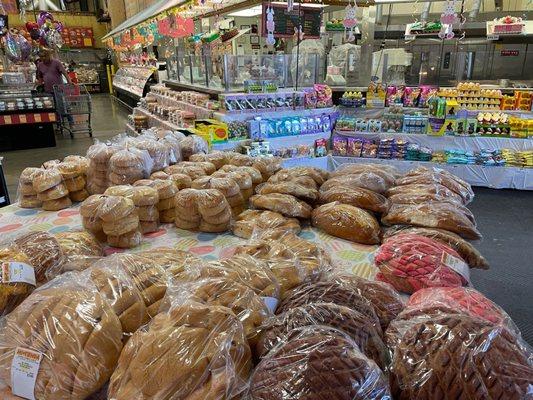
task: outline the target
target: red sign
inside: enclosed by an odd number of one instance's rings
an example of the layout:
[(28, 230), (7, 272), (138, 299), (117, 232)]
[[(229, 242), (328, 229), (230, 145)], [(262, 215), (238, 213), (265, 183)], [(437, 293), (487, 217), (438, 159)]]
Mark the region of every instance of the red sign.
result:
[(515, 57), (519, 56), (519, 50), (501, 50), (500, 52), (500, 56), (505, 57)]
[(66, 46), (73, 48), (81, 48), (94, 47), (94, 35), (92, 27), (65, 27), (61, 33), (61, 34)]

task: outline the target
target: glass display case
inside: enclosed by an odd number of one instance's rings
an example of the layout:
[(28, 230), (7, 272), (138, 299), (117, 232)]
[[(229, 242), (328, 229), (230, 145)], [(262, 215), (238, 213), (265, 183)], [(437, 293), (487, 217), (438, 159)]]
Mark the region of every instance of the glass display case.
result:
[(156, 69), (153, 68), (128, 66), (119, 68), (114, 77), (113, 82), (113, 86), (114, 88), (139, 98), (143, 97), (145, 91), (145, 87)]

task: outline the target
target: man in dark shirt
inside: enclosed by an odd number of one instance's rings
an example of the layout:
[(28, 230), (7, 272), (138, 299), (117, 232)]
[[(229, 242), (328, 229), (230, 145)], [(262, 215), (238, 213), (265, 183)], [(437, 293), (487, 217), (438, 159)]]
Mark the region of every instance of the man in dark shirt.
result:
[(43, 49), (40, 54), (40, 60), (37, 66), (37, 77), (39, 84), (43, 84), (45, 92), (49, 93), (53, 93), (53, 86), (58, 85), (63, 83), (63, 75), (70, 85), (71, 81), (62, 63), (58, 60), (53, 58), (51, 49)]

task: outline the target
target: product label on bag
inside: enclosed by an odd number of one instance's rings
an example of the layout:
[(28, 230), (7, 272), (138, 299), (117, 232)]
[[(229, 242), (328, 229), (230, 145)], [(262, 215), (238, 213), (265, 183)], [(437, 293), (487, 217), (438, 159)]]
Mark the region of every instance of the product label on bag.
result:
[(262, 297), (265, 304), (269, 310), (274, 314), (278, 304), (278, 299), (271, 297), (263, 296), (265, 297)]
[(5, 262), (1, 264), (1, 283), (27, 283), (36, 286), (35, 272), (34, 268), (30, 265), (20, 262)]
[(470, 283), (470, 278), (469, 267), (463, 260), (445, 252), (444, 252), (441, 260), (442, 264), (446, 266), (461, 275), (466, 281)]
[(17, 346), (11, 365), (11, 383), (12, 393), (17, 396), (30, 400), (35, 400), (34, 392), (35, 384), (43, 354), (39, 352)]

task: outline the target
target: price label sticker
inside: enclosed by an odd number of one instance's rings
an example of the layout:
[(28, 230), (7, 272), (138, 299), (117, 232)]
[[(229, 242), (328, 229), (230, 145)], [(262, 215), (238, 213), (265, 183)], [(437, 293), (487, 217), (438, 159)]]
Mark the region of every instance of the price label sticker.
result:
[(445, 252), (444, 252), (441, 260), (442, 264), (460, 274), (466, 281), (470, 282), (470, 276), (469, 267), (463, 260)]
[(32, 350), (20, 347), (17, 347), (11, 366), (11, 383), (12, 393), (17, 396), (30, 400), (35, 400), (34, 392), (35, 384), (43, 354)]
[(410, 34), (406, 34), (405, 36), (405, 40), (407, 41), (411, 41), (416, 39), (416, 35)]
[(499, 35), (495, 34), (487, 34), (487, 40), (490, 40), (495, 41), (499, 40)]
[(263, 297), (263, 300), (268, 309), (273, 313), (275, 313), (278, 303), (278, 299), (277, 299), (273, 297), (265, 297), (267, 296)]
[(5, 262), (1, 264), (1, 283), (27, 283), (36, 286), (35, 270), (32, 266), (21, 262)]

